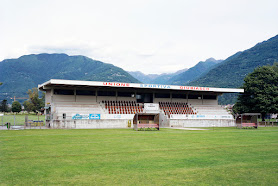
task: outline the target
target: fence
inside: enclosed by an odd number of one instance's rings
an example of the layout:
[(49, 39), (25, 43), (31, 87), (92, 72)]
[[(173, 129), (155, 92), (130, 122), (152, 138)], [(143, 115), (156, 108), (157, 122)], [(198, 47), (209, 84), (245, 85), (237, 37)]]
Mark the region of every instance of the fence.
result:
[[(0, 129), (21, 129), (30, 128), (28, 129), (36, 128), (40, 128), (45, 127), (45, 116), (43, 115), (25, 115), (21, 114), (17, 115), (7, 114), (0, 114)], [(10, 126), (10, 127), (7, 126), (11, 125)]]
[(271, 126), (273, 127), (274, 126), (278, 126), (278, 121), (262, 121), (258, 123), (260, 124), (258, 125), (267, 127)]

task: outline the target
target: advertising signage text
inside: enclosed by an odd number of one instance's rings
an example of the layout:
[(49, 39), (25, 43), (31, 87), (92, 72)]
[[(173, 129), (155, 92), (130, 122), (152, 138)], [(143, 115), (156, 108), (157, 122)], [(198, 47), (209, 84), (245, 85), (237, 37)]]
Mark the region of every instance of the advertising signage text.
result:
[(128, 87), (131, 85), (128, 83), (121, 83), (107, 82), (103, 82), (103, 85), (107, 86), (111, 86), (124, 87)]
[(210, 89), (211, 88), (205, 87), (194, 87), (184, 86), (180, 86), (180, 89), (185, 90), (196, 90), (209, 91)]
[(172, 87), (168, 85), (151, 84), (140, 84), (140, 87), (147, 88), (160, 88), (169, 89)]
[(99, 114), (74, 114), (72, 117), (72, 119), (79, 120), (87, 119), (92, 120), (97, 120), (101, 119), (101, 115)]

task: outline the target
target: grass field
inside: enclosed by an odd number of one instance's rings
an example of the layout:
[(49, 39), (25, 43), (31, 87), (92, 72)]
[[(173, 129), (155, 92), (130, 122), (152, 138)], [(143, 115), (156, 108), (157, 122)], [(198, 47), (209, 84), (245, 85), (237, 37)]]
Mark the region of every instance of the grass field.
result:
[[(7, 114), (3, 116), (0, 116), (0, 125), (4, 124), (8, 122), (12, 124), (10, 125), (14, 125), (15, 122), (15, 125), (24, 125), (25, 119), (25, 114), (17, 114), (13, 115), (9, 114)], [(43, 120), (45, 124), (45, 116), (43, 115), (39, 115), (39, 116), (35, 114), (28, 114), (28, 120)]]
[(81, 185), (206, 185), (278, 185), (278, 127), (262, 127), (257, 129), (214, 128), (214, 130), (198, 131), (192, 131), (169, 129), (161, 129), (161, 131), (134, 131), (130, 129), (90, 130), (34, 130), (0, 131), (0, 183), (4, 185), (40, 185), (44, 184)]

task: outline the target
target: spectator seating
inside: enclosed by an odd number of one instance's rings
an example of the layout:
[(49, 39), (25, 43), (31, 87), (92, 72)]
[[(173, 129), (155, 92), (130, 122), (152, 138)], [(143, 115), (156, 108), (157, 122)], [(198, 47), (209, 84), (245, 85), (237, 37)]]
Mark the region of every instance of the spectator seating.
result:
[(143, 105), (135, 102), (136, 101), (103, 101), (101, 102), (105, 105), (105, 109), (107, 109), (109, 114), (132, 114), (139, 113), (143, 112)]
[(192, 109), (191, 105), (186, 104), (188, 103), (173, 102), (159, 102), (159, 108), (165, 112), (163, 113), (169, 117), (170, 117), (170, 115), (175, 114), (179, 114), (194, 115), (198, 113)]

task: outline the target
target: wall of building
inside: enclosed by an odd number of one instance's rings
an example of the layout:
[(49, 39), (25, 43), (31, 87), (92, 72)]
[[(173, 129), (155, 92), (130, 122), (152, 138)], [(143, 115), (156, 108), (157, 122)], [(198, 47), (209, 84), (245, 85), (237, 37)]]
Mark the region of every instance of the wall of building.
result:
[(117, 97), (117, 101), (135, 101), (136, 103), (136, 98), (134, 97)]
[(169, 127), (170, 125), (170, 121), (168, 117), (162, 112), (160, 112), (159, 119), (160, 127)]
[(172, 102), (178, 102), (183, 103), (187, 103), (187, 99), (182, 99), (176, 98), (172, 98)]
[(109, 96), (97, 96), (97, 102), (100, 102), (105, 100), (108, 101), (116, 101), (116, 96), (111, 97)]
[[(106, 119), (104, 120), (52, 120), (54, 121), (50, 124), (50, 128), (67, 129), (99, 129), (104, 128), (102, 129), (109, 128), (128, 128), (128, 121), (130, 120), (117, 120), (113, 119), (109, 120), (110, 119)], [(133, 128), (133, 125), (131, 121), (131, 127), (129, 128)]]
[(179, 120), (171, 119), (170, 122), (170, 127), (232, 127), (236, 126), (235, 124), (235, 120), (227, 119), (228, 120), (222, 119), (215, 119), (217, 120), (211, 119), (196, 119), (192, 120), (192, 119), (183, 120)]
[(188, 104), (195, 105), (202, 105), (203, 103), (202, 99), (188, 99)]
[(51, 103), (51, 89), (49, 89), (45, 91), (45, 104), (47, 105)]
[(97, 99), (96, 101), (96, 96), (92, 96), (82, 95), (76, 95), (76, 101), (74, 102), (87, 103), (96, 103)]
[(171, 99), (169, 98), (154, 98), (153, 102), (155, 103), (164, 102), (171, 102)]
[(61, 102), (75, 102), (75, 96), (73, 95), (53, 95), (53, 101), (54, 103)]
[(216, 100), (204, 99), (203, 101), (203, 105), (218, 105), (218, 100)]

